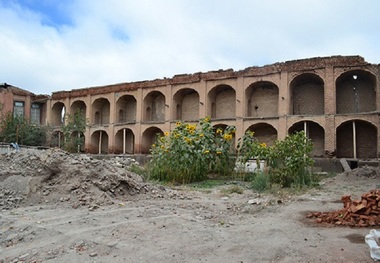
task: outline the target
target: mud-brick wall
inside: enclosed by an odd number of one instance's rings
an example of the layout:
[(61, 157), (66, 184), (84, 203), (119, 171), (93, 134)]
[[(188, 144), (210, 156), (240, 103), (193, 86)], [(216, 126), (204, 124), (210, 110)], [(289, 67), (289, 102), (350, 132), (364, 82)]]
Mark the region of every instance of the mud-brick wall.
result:
[(298, 115), (320, 115), (324, 114), (324, 91), (322, 87), (313, 83), (306, 83), (308, 84), (300, 85), (294, 88), (293, 93), (293, 114)]
[(198, 94), (194, 92), (194, 93), (187, 95), (183, 98), (182, 103), (182, 108), (180, 109), (182, 112), (183, 113), (178, 116), (182, 115), (182, 120), (186, 121), (187, 120), (198, 120), (199, 118), (199, 96)]
[(215, 117), (218, 118), (233, 118), (235, 117), (236, 107), (236, 98), (235, 91), (231, 89), (226, 90), (222, 91), (216, 95), (216, 113)]
[(277, 87), (273, 86), (266, 86), (255, 88), (250, 99), (250, 103), (248, 105), (249, 109), (248, 110), (248, 117), (273, 117), (278, 116), (278, 91)]

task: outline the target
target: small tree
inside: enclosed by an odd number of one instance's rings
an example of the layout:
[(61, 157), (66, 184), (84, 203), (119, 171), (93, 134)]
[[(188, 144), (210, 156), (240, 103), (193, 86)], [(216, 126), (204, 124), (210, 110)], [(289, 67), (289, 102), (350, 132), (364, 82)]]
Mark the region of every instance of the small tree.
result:
[(73, 114), (67, 114), (66, 116), (65, 125), (61, 128), (64, 136), (64, 140), (63, 147), (66, 151), (73, 152), (79, 152), (81, 148), (84, 144), (84, 139), (82, 135), (86, 131), (87, 120), (84, 113), (81, 109), (77, 109)]
[(47, 127), (40, 126), (31, 124), (29, 120), (24, 117), (20, 116), (15, 116), (9, 111), (0, 122), (0, 135), (1, 141), (6, 142), (15, 142), (22, 145), (35, 146), (40, 146), (45, 144), (46, 142)]

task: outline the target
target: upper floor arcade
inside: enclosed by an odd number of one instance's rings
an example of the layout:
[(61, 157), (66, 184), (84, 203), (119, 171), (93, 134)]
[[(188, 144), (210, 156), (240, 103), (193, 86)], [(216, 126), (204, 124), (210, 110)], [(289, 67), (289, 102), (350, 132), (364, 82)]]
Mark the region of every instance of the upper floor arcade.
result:
[(380, 99), (379, 92), (379, 66), (367, 63), (360, 57), (331, 57), (287, 62), (256, 68), (250, 68), (236, 72), (231, 70), (175, 76), (171, 79), (166, 79), (142, 82), (118, 84), (105, 87), (100, 87), (53, 93), (50, 103), (50, 114), (47, 121), (54, 126), (59, 126), (62, 121), (62, 112), (72, 113), (78, 108), (85, 114), (90, 126), (97, 126), (136, 123), (159, 123), (178, 120), (189, 121), (195, 121), (202, 117), (209, 116), (214, 120), (223, 119), (255, 119), (278, 118), (284, 116), (316, 116), (328, 114), (363, 114), (378, 111)]

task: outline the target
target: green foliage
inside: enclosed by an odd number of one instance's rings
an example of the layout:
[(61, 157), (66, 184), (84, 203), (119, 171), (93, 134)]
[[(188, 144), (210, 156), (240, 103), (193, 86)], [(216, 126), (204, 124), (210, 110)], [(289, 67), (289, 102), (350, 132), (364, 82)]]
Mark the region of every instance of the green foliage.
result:
[(306, 137), (305, 133), (302, 131), (286, 136), (285, 140), (276, 141), (274, 146), (270, 149), (267, 161), (271, 178), (271, 183), (277, 183), (284, 187), (288, 187), (292, 186), (299, 187), (306, 185), (310, 185), (312, 182), (312, 177), (309, 169), (314, 163), (313, 159), (310, 157), (313, 147), (312, 141)]
[(253, 183), (257, 189), (266, 187), (266, 181), (268, 177), (270, 184), (278, 184), (284, 187), (289, 187), (291, 186), (300, 187), (311, 184), (313, 180), (308, 168), (314, 164), (310, 154), (313, 148), (313, 145), (310, 139), (308, 139), (303, 131), (289, 135), (283, 140), (276, 141), (274, 145), (269, 147), (264, 143), (260, 143), (254, 136), (253, 132), (249, 131), (238, 141), (238, 157), (241, 162), (244, 163), (251, 159), (256, 159), (259, 167), (259, 161), (264, 160), (268, 168), (268, 175), (265, 179), (263, 175), (259, 175), (254, 179)]
[(250, 131), (247, 131), (243, 137), (238, 140), (237, 148), (239, 160), (243, 163), (245, 163), (249, 160), (251, 159), (262, 160), (267, 160), (269, 153), (270, 150), (265, 143), (260, 143), (254, 136), (254, 132)]
[(233, 171), (233, 160), (230, 154), (232, 147), (234, 127), (227, 127), (225, 130), (219, 129), (215, 132), (210, 123), (210, 118), (201, 119), (198, 125), (188, 124), (177, 122), (175, 129), (171, 133), (166, 132), (164, 136), (158, 137), (151, 150), (152, 155), (150, 175), (152, 179), (156, 179), (162, 181), (171, 181), (175, 183), (189, 183), (204, 180), (209, 172), (230, 173)]
[(84, 140), (83, 133), (85, 132), (87, 123), (84, 112), (77, 108), (74, 114), (67, 114), (66, 116), (65, 125), (61, 128), (64, 136), (63, 148), (67, 151), (72, 152), (79, 152), (84, 144)]
[(29, 120), (24, 117), (20, 116), (14, 116), (9, 111), (0, 122), (0, 138), (2, 142), (16, 142), (21, 145), (34, 146), (38, 146), (45, 145), (48, 129), (47, 127), (39, 126), (31, 124)]
[(251, 183), (252, 189), (256, 190), (257, 191), (262, 192), (269, 189), (270, 187), (270, 179), (269, 175), (263, 172), (259, 172), (257, 173), (256, 173), (254, 178)]

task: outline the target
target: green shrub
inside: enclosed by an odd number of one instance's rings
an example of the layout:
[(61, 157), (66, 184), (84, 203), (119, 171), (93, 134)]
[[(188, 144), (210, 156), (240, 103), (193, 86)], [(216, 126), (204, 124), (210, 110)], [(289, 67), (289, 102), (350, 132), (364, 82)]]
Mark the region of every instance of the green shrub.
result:
[(44, 126), (35, 125), (30, 122), (27, 118), (20, 116), (15, 116), (11, 113), (7, 113), (0, 121), (0, 138), (2, 142), (8, 142), (6, 143), (16, 142), (21, 145), (34, 146), (41, 146), (46, 144), (46, 140), (48, 128)]
[(258, 172), (255, 176), (251, 183), (251, 185), (252, 189), (253, 189), (260, 192), (267, 190), (270, 188), (270, 176), (262, 172)]
[(309, 168), (315, 163), (310, 156), (313, 148), (313, 144), (310, 139), (308, 139), (303, 131), (286, 136), (285, 140), (276, 141), (274, 145), (269, 152), (267, 160), (271, 181), (271, 183), (277, 183), (284, 187), (296, 186), (294, 187), (309, 186), (312, 182), (312, 176)]
[(159, 136), (151, 148), (152, 158), (150, 165), (150, 178), (162, 181), (171, 181), (175, 183), (187, 183), (199, 181), (206, 179), (209, 172), (226, 173), (232, 173), (234, 167), (232, 159), (230, 154), (233, 140), (233, 135), (236, 128), (228, 126), (225, 130), (219, 129), (215, 132), (211, 125), (209, 117), (201, 119), (198, 125), (194, 124), (188, 124), (177, 122), (175, 129), (171, 133), (166, 132), (164, 136)]
[[(312, 184), (313, 178), (310, 169), (314, 162), (310, 156), (313, 148), (313, 145), (310, 139), (308, 139), (303, 131), (286, 136), (284, 140), (277, 140), (273, 146), (269, 147), (264, 143), (260, 143), (254, 136), (253, 132), (249, 131), (238, 141), (238, 157), (243, 163), (248, 161), (250, 159), (256, 159), (259, 167), (259, 161), (261, 160), (265, 161), (267, 168), (268, 176), (270, 184), (278, 184), (284, 187), (288, 187), (292, 186), (299, 187)], [(260, 185), (261, 175), (253, 180), (260, 180), (254, 184)]]

